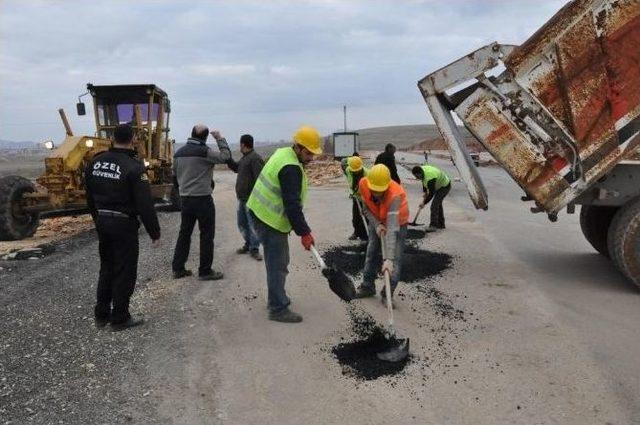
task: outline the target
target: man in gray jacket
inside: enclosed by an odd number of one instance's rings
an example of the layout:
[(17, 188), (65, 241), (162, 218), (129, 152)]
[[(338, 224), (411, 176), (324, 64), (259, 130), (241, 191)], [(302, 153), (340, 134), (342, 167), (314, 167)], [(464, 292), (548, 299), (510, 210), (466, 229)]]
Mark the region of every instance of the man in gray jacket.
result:
[(232, 157), (226, 140), (216, 129), (210, 133), (214, 138), (218, 146), (219, 152), (213, 151), (205, 144), (210, 130), (205, 126), (200, 124), (193, 127), (192, 134), (185, 145), (175, 153), (173, 162), (174, 182), (178, 187), (181, 200), (181, 224), (172, 264), (174, 278), (181, 278), (192, 274), (191, 270), (186, 270), (185, 266), (189, 253), (192, 233), (197, 220), (200, 232), (200, 257), (199, 280), (217, 280), (223, 278), (222, 272), (212, 270), (215, 228), (215, 208), (212, 197), (213, 183), (213, 169), (215, 164), (224, 164)]
[(235, 188), (238, 201), (237, 218), (237, 224), (240, 232), (244, 240), (244, 245), (236, 251), (239, 254), (249, 253), (253, 258), (259, 261), (263, 261), (259, 251), (259, 243), (252, 217), (246, 205), (247, 201), (264, 165), (264, 161), (258, 153), (253, 149), (254, 145), (253, 137), (249, 134), (241, 135), (240, 142), (240, 149), (243, 156), (237, 163), (231, 158), (227, 164), (230, 169), (238, 174)]

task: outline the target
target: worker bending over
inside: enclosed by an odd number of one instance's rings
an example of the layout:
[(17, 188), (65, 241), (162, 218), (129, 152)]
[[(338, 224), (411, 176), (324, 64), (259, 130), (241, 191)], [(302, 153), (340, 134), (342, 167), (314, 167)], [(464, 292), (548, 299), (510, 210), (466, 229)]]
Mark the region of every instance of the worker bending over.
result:
[(432, 201), (430, 219), (430, 224), (427, 231), (432, 231), (445, 228), (445, 218), (442, 204), (444, 199), (451, 189), (451, 181), (448, 175), (438, 168), (432, 165), (424, 164), (426, 165), (413, 167), (412, 173), (417, 179), (421, 180), (424, 193), (423, 201), (420, 205), (420, 209)]
[(368, 172), (367, 168), (363, 166), (363, 160), (358, 156), (350, 156), (347, 161), (347, 165), (344, 171), (347, 180), (352, 201), (352, 217), (353, 233), (349, 238), (349, 240), (354, 240), (359, 239), (363, 241), (367, 241), (367, 233), (365, 228), (366, 224), (363, 219), (360, 208), (362, 208), (361, 197), (359, 191), (359, 183), (362, 178), (366, 176)]
[[(409, 212), (406, 194), (402, 186), (391, 179), (390, 171), (385, 165), (379, 164), (373, 166), (366, 177), (359, 181), (359, 190), (365, 206), (365, 214), (369, 223), (369, 237), (363, 275), (363, 284), (357, 289), (356, 298), (363, 298), (375, 296), (375, 278), (378, 271), (377, 267), (382, 259), (382, 272), (388, 271), (391, 277), (390, 281), (392, 297), (400, 277), (402, 257), (403, 253), (409, 216)], [(385, 239), (386, 252), (381, 252), (381, 238)], [(381, 292), (382, 301), (386, 303), (384, 287)]]
[(322, 154), (320, 134), (313, 127), (301, 127), (294, 135), (294, 146), (277, 149), (264, 166), (247, 201), (247, 206), (254, 216), (256, 232), (263, 246), (267, 277), (269, 320), (292, 323), (302, 322), (302, 316), (289, 309), (290, 300), (285, 292), (285, 284), (290, 259), (289, 254), (288, 236), (292, 229), (300, 237), (304, 248), (308, 251), (315, 242), (303, 213), (303, 207), (307, 194), (307, 177), (303, 166), (310, 162), (314, 155)]

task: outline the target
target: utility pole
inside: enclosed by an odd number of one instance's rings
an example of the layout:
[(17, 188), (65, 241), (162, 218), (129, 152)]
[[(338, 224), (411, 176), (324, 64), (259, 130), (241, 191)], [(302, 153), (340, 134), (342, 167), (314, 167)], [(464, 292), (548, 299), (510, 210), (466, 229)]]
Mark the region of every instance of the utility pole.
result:
[(345, 105), (343, 105), (344, 124), (344, 132), (347, 132), (347, 106)]

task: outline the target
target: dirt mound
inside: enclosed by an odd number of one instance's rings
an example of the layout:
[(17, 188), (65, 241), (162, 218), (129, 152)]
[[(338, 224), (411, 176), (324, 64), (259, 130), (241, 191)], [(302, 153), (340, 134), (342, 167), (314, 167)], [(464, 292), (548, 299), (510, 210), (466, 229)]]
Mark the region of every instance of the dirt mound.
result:
[(42, 219), (37, 231), (33, 237), (24, 240), (14, 241), (0, 242), (0, 255), (4, 255), (12, 252), (36, 247), (63, 239), (90, 229), (94, 226), (91, 216), (87, 214), (73, 217), (62, 217)]
[[(448, 150), (448, 146), (446, 142), (441, 138), (436, 138), (432, 139), (428, 139), (404, 149), (400, 150), (413, 151), (418, 150), (418, 151), (441, 150)], [(486, 151), (482, 145), (475, 139), (471, 137), (464, 139), (469, 152), (482, 152)]]
[(338, 161), (326, 158), (321, 158), (310, 163), (305, 167), (305, 169), (308, 179), (311, 185), (316, 186), (321, 186), (329, 183), (330, 181), (342, 176), (343, 174), (342, 170)]

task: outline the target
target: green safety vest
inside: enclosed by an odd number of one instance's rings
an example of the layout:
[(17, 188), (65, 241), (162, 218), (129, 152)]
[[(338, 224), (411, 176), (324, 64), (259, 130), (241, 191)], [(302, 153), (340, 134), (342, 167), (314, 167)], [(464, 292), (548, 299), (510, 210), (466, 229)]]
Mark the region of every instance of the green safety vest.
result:
[(247, 206), (262, 222), (279, 231), (285, 233), (291, 232), (292, 228), (291, 224), (285, 212), (278, 175), (281, 169), (288, 165), (295, 165), (301, 168), (302, 174), (301, 204), (304, 205), (307, 193), (307, 178), (304, 169), (292, 147), (277, 149), (264, 166), (256, 182), (247, 202)]
[[(351, 171), (347, 168), (346, 168), (344, 172), (347, 180), (349, 189), (352, 195), (358, 195), (357, 185), (355, 189), (356, 190), (352, 190), (353, 183), (353, 179), (354, 177)], [(363, 166), (363, 177), (367, 176), (369, 171), (366, 167)]]
[(450, 184), (450, 178), (442, 171), (436, 167), (429, 165), (424, 165), (421, 167), (424, 173), (423, 185), (426, 189), (429, 180), (436, 179), (435, 185), (435, 189), (437, 190)]

